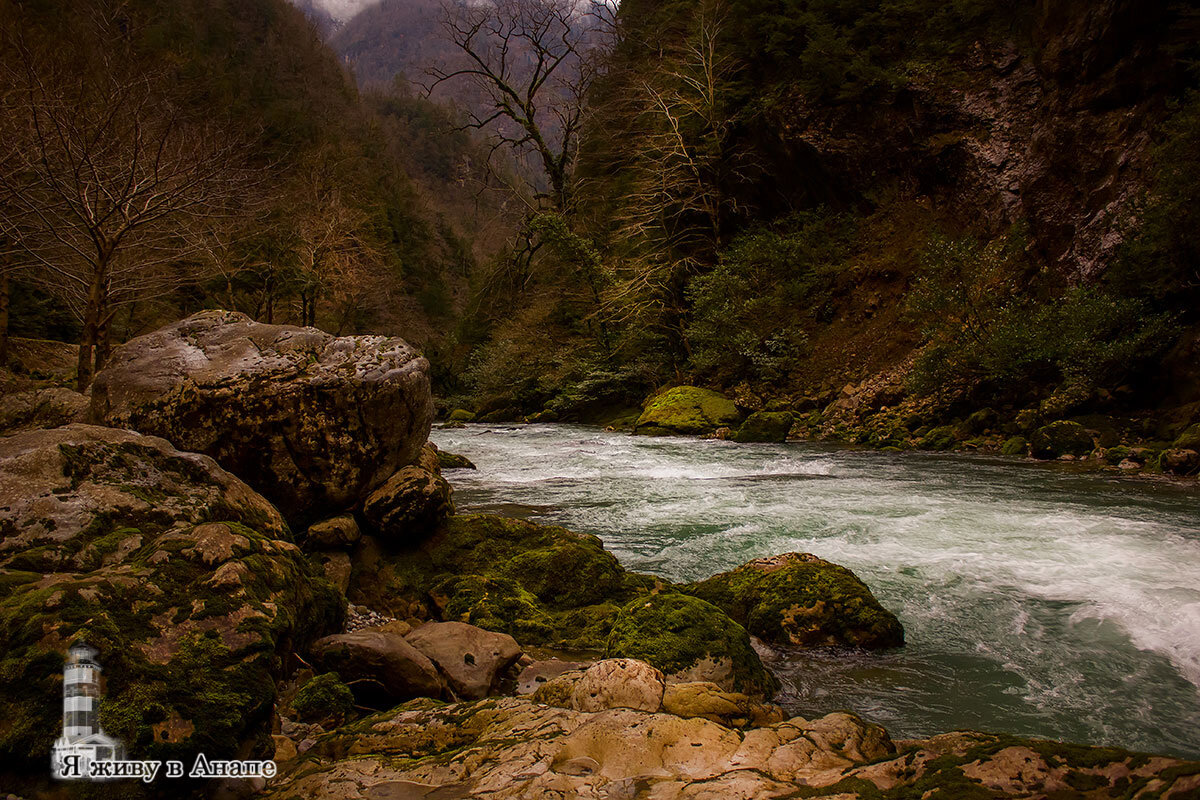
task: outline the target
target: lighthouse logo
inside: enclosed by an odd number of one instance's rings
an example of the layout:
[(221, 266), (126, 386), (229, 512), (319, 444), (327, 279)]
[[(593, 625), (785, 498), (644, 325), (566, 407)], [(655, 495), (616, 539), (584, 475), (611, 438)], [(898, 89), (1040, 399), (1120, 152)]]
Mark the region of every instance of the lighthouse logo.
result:
[(93, 768), (93, 764), (99, 766), (106, 762), (118, 762), (124, 759), (124, 747), (121, 741), (105, 734), (99, 723), (100, 685), (101, 667), (97, 659), (98, 651), (83, 642), (78, 642), (70, 648), (63, 670), (63, 723), (62, 734), (56, 741), (52, 750), (52, 769), (55, 776), (62, 779), (85, 779), (104, 780), (109, 770)]

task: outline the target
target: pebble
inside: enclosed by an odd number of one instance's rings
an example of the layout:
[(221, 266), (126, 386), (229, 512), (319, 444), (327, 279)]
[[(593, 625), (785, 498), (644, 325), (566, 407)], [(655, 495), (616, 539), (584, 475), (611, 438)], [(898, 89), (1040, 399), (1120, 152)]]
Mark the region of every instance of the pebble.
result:
[(353, 632), (363, 628), (379, 626), (395, 620), (395, 618), (387, 616), (361, 605), (348, 604), (344, 632)]

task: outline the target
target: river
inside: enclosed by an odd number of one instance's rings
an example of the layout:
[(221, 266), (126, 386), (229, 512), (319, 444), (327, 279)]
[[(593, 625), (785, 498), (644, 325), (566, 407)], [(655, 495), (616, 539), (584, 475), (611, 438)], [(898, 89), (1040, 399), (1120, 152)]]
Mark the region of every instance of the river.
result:
[(749, 445), (681, 438), (646, 438), (570, 425), (476, 426), (433, 431), (436, 445), (471, 458), (479, 469), (449, 472), (459, 509), (523, 516), (598, 535), (626, 567), (676, 580), (699, 579), (762, 556), (789, 551), (809, 552), (852, 569), (904, 623), (907, 646), (883, 653), (779, 653), (768, 661), (785, 685), (776, 702), (805, 717), (845, 708), (886, 726), (895, 738), (923, 736), (960, 728), (1012, 733), (1200, 758), (1200, 491), (1195, 484), (1090, 474), (1000, 457), (868, 451), (804, 443)]

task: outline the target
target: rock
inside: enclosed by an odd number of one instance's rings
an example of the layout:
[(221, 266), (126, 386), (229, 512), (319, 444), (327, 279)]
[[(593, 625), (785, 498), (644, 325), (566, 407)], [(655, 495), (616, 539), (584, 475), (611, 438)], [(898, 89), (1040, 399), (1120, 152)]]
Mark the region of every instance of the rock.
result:
[(962, 423), (965, 432), (971, 435), (981, 434), (997, 427), (999, 423), (999, 416), (992, 408), (984, 408), (971, 413)]
[(551, 659), (532, 662), (523, 668), (517, 679), (517, 695), (532, 695), (545, 684), (568, 672), (584, 670), (590, 665), (586, 662), (566, 661), (555, 659)]
[(1027, 440), (1023, 436), (1017, 435), (1011, 437), (1005, 441), (1001, 448), (1001, 454), (1009, 456), (1022, 456), (1026, 454), (1028, 446)]
[(239, 313), (207, 310), (118, 347), (93, 382), (90, 420), (164, 437), (182, 449), (208, 454), (274, 502), (296, 528), (348, 509), (416, 459), (431, 427), (433, 407), (429, 389), (429, 363), (401, 339), (372, 336), (338, 338), (315, 329), (260, 324)]
[(430, 659), (445, 676), (450, 687), (458, 697), (465, 699), (480, 699), (494, 692), (508, 671), (522, 655), (522, 650), (511, 636), (484, 630), (475, 626), (459, 622), (441, 622), (423, 625), (408, 635), (406, 641)]
[(470, 423), (476, 421), (476, 416), (472, 411), (460, 408), (452, 411), (447, 419), (451, 422)]
[(873, 797), (986, 798), (1006, 799), (1082, 794), (1071, 787), (1086, 780), (1088, 797), (1121, 796), (1130, 785), (1151, 786), (1165, 798), (1189, 796), (1196, 785), (1200, 763), (1135, 754), (1114, 748), (1092, 748), (966, 732), (907, 742), (899, 752), (884, 730), (847, 713), (836, 713), (814, 720), (795, 718), (740, 733), (705, 719), (619, 709), (591, 713), (539, 704), (527, 698), (496, 699), (447, 705), (414, 703), (382, 713), (321, 738), (310, 751), (305, 766), (270, 783), (267, 800), (362, 798), (451, 798), (486, 797), (495, 800), (535, 798), (695, 800), (824, 797), (839, 800)]
[(48, 387), (16, 392), (0, 393), (0, 432), (42, 428), (53, 428), (84, 420), (89, 402), (88, 396), (60, 387)]
[(605, 652), (605, 658), (631, 658), (644, 661), (662, 670), (671, 681), (712, 681), (724, 689), (756, 696), (771, 696), (776, 688), (775, 679), (766, 669), (752, 647), (746, 630), (717, 607), (699, 598), (672, 592), (666, 592), (635, 600), (623, 608), (612, 629)]
[(1163, 471), (1179, 475), (1190, 475), (1200, 471), (1200, 452), (1193, 449), (1173, 449), (1166, 451), (1162, 454), (1160, 463)]
[(738, 425), (740, 415), (733, 401), (714, 391), (690, 386), (680, 386), (666, 390), (649, 401), (634, 426), (634, 433), (642, 435), (695, 435), (709, 433), (721, 427)]
[(447, 452), (438, 449), (438, 464), (440, 469), (477, 469), (475, 465), (469, 459), (464, 456)]
[(724, 691), (711, 681), (667, 684), (662, 701), (662, 711), (684, 718), (702, 718), (732, 728), (761, 727), (780, 722), (784, 719), (782, 710), (774, 705), (761, 703), (743, 694)]
[(513, 407), (506, 407), (483, 414), (478, 417), (478, 421), (485, 424), (508, 423), (520, 422), (523, 419), (519, 408)]
[(602, 650), (621, 606), (655, 586), (655, 579), (626, 572), (596, 537), (524, 521), (484, 515), (455, 515), (446, 520), (434, 535), (401, 552), (383, 547), (367, 536), (355, 556), (356, 579), (351, 598), (397, 617), (420, 616), (465, 622), (493, 631), (508, 633), (524, 644), (538, 644), (569, 649)]
[(592, 712), (615, 708), (625, 708), (653, 712), (658, 711), (662, 705), (666, 683), (663, 673), (646, 663), (635, 659), (619, 658), (600, 661), (588, 667), (574, 686), (570, 706), (576, 710)]
[(316, 664), (328, 671), (336, 672), (352, 691), (360, 704), (382, 708), (416, 697), (443, 697), (446, 685), (437, 668), (427, 656), (401, 636), (380, 631), (358, 630), (353, 632), (328, 636), (314, 642), (311, 649)]
[(1104, 453), (1104, 458), (1107, 463), (1111, 465), (1117, 465), (1123, 461), (1129, 460), (1131, 452), (1129, 447), (1121, 446), (1115, 446), (1106, 449)]
[(744, 421), (733, 436), (733, 440), (741, 443), (758, 442), (781, 442), (785, 441), (793, 423), (793, 417), (790, 412), (782, 411), (778, 412), (760, 411), (752, 414)]
[(955, 429), (951, 426), (939, 426), (931, 430), (918, 441), (917, 446), (922, 449), (940, 451), (954, 448), (958, 440)]
[(1037, 429), (1032, 435), (1030, 441), (1031, 454), (1036, 458), (1047, 460), (1058, 458), (1064, 455), (1085, 456), (1091, 453), (1094, 448), (1093, 438), (1082, 425), (1076, 422), (1060, 420)]
[(1172, 448), (1178, 450), (1193, 450), (1200, 451), (1200, 424), (1193, 424), (1185, 430), (1176, 438), (1172, 444)]
[(346, 552), (321, 552), (316, 557), (322, 573), (329, 582), (343, 594), (349, 589), (353, 569), (350, 557)]
[(526, 419), (527, 422), (536, 424), (541, 423), (554, 423), (559, 421), (559, 416), (557, 412), (551, 409), (545, 409), (530, 415)]
[(869, 589), (850, 570), (808, 554), (789, 553), (750, 561), (734, 570), (679, 588), (720, 608), (752, 634), (769, 643), (808, 647), (845, 646), (884, 648), (904, 645), (904, 630), (897, 618), (881, 606)]
[(453, 513), (452, 488), (440, 474), (418, 466), (409, 466), (398, 471), (381, 487), (369, 495), (363, 506), (363, 515), (375, 532), (387, 541), (397, 543), (412, 543), (425, 537), (446, 517)]
[(330, 550), (348, 549), (361, 539), (361, 532), (358, 525), (353, 516), (349, 515), (341, 515), (309, 526), (303, 543), (307, 549)]
[(105, 706), (107, 732), (124, 740), (142, 758), (192, 758), (202, 749), (209, 758), (230, 758), (269, 734), (268, 724), (284, 657), (310, 639), (340, 627), (345, 602), (287, 538), (285, 522), (270, 503), (207, 456), (180, 452), (162, 438), (74, 423), (63, 427), (15, 434), (0, 441), (0, 568), (4, 584), (0, 599), (0, 687), (5, 723), (0, 729), (0, 760), (13, 770), (43, 772), (45, 755), (61, 725), (61, 666), (66, 648), (77, 636), (97, 648), (107, 681)]

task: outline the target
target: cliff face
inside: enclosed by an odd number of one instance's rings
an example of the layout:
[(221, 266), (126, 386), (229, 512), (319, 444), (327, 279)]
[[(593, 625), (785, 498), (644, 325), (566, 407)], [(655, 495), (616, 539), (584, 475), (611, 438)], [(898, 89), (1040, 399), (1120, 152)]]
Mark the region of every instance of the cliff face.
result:
[(816, 161), (830, 186), (825, 194), (860, 197), (888, 177), (972, 224), (982, 220), (993, 234), (1025, 222), (1037, 260), (1055, 266), (1070, 280), (1094, 278), (1105, 269), (1131, 220), (1131, 204), (1145, 187), (1151, 130), (1166, 116), (1169, 98), (1180, 90), (1183, 69), (1171, 53), (1196, 24), (1165, 4), (1140, 4), (1128, 1), (1039, 0), (1034, 13), (1002, 41), (973, 44), (952, 81), (943, 72), (917, 73), (886, 103), (861, 106), (821, 104), (792, 91), (767, 125), (780, 131), (774, 146), (793, 164)]

